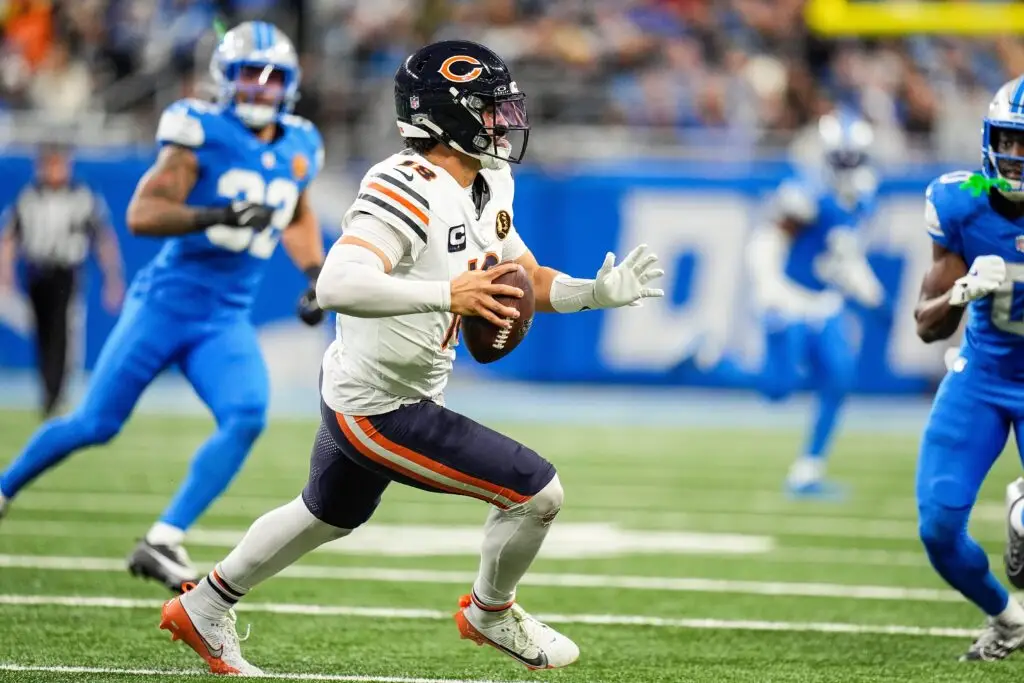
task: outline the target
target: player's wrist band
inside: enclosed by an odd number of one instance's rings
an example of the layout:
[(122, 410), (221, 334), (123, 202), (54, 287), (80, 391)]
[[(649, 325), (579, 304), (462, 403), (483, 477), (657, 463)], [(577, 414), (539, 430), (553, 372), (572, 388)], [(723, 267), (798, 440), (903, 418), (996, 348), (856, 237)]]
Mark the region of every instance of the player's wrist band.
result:
[(599, 308), (603, 308), (597, 303), (594, 293), (594, 280), (588, 279), (573, 278), (561, 273), (554, 278), (550, 289), (549, 298), (552, 308), (559, 313), (571, 313)]

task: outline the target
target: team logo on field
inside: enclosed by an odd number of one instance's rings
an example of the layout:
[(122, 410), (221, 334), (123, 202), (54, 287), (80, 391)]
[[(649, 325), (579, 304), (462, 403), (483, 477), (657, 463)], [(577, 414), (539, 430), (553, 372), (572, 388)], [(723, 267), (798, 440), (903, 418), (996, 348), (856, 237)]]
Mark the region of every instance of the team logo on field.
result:
[(261, 158), (261, 162), (266, 169), (272, 169), (276, 164), (276, 158), (273, 152), (267, 151), (263, 153)]
[[(442, 64), (438, 72), (447, 79), (453, 82), (460, 83), (466, 83), (477, 79), (481, 74), (483, 70), (480, 61), (468, 55), (456, 55), (446, 59)], [(457, 73), (452, 69), (458, 65), (469, 65), (468, 69), (464, 66), (459, 66), (458, 71), (465, 73)]]
[(497, 213), (496, 220), (496, 233), (499, 240), (504, 240), (508, 235), (511, 229), (512, 224), (511, 217), (508, 211), (502, 209)]
[(309, 171), (309, 161), (306, 156), (300, 153), (295, 155), (292, 160), (292, 173), (295, 180), (300, 181), (305, 179)]
[(1024, 252), (1024, 235), (1018, 235), (1015, 239), (1015, 244), (1016, 250), (1020, 252)]

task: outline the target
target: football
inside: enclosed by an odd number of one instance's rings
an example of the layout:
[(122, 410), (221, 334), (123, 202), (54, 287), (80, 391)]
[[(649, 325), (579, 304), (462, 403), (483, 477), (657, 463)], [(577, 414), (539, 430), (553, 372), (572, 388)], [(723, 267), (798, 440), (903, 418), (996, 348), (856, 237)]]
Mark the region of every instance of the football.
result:
[(495, 298), (501, 303), (519, 310), (521, 316), (513, 321), (511, 328), (500, 328), (483, 318), (475, 316), (463, 318), (461, 326), (463, 341), (471, 356), (478, 362), (484, 364), (493, 362), (506, 356), (520, 344), (530, 328), (535, 310), (534, 294), (531, 281), (521, 266), (515, 270), (496, 278), (494, 283), (519, 287), (524, 293), (522, 298), (500, 296)]

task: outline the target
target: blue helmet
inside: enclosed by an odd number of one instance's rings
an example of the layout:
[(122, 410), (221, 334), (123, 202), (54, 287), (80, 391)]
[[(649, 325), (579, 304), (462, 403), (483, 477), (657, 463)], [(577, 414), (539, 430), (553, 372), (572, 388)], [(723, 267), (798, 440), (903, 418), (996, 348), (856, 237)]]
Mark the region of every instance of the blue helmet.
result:
[(824, 116), (819, 120), (818, 131), (826, 167), (826, 180), (845, 201), (852, 203), (857, 201), (862, 195), (873, 193), (877, 185), (877, 179), (870, 163), (870, 151), (874, 137), (872, 128), (867, 121), (849, 112), (839, 111)]
[[(218, 101), (237, 116), (243, 123), (252, 128), (261, 128), (275, 121), (280, 114), (290, 112), (297, 100), (301, 74), (297, 52), (288, 37), (274, 25), (258, 21), (249, 21), (234, 27), (222, 37), (211, 59), (210, 71), (218, 90)], [(242, 84), (241, 77), (247, 71), (258, 80), (258, 85)], [(258, 96), (273, 92), (273, 102), (257, 101)]]
[(982, 173), (989, 179), (1004, 181), (1000, 190), (1003, 194), (1016, 201), (1024, 201), (1024, 157), (1008, 153), (1003, 146), (1009, 143), (1012, 137), (1024, 141), (1024, 76), (1006, 83), (999, 89), (989, 105), (988, 114), (983, 120)]

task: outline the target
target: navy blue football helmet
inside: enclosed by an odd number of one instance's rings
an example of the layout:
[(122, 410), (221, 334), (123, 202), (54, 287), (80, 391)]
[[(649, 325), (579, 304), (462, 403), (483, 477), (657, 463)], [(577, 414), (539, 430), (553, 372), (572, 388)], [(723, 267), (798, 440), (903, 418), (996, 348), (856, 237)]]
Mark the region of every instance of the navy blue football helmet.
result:
[(505, 166), (506, 162), (519, 163), (525, 155), (530, 128), (525, 105), (525, 96), (519, 89), (504, 61), (490, 49), (471, 41), (441, 41), (419, 49), (404, 61), (395, 74), (395, 98), (397, 122), (401, 135), (406, 138), (432, 138), (445, 145), (480, 161), (484, 168), (498, 169)]

